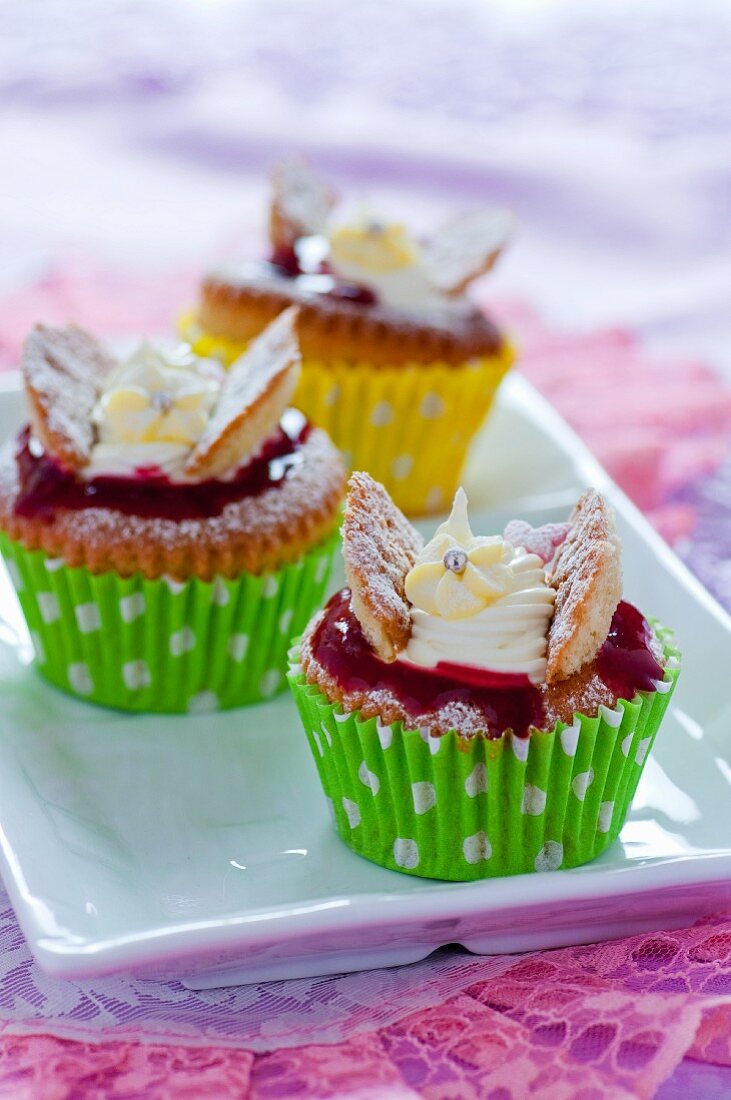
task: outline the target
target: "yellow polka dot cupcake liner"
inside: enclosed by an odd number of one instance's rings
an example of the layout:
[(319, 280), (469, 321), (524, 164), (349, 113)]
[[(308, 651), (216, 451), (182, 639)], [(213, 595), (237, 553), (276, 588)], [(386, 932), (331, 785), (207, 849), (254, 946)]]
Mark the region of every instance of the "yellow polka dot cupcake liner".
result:
[(466, 743), (454, 732), (438, 737), (345, 712), (316, 687), (307, 683), (299, 668), (297, 648), (292, 651), (289, 679), (338, 835), (353, 851), (383, 867), (420, 877), (460, 881), (570, 868), (592, 861), (612, 844), (622, 829), (644, 767), (679, 674), (679, 656), (671, 634), (654, 625), (665, 651), (665, 673), (655, 692), (640, 692), (630, 701), (621, 699), (613, 709), (601, 707), (596, 718), (577, 713), (571, 725), (560, 723), (553, 730), (518, 739), (509, 732), (495, 741), (477, 737)]
[(173, 713), (226, 709), (270, 699), (284, 688), (290, 639), (301, 631), (323, 599), (339, 538), (336, 533), (295, 562), (262, 576), (244, 574), (233, 580), (218, 576), (211, 583), (196, 579), (180, 582), (167, 577), (149, 581), (140, 574), (125, 579), (112, 571), (96, 575), (81, 567), (73, 568), (39, 550), (30, 551), (0, 532), (0, 546), (30, 632), (38, 672), (59, 689), (90, 702), (130, 711)]
[[(376, 366), (366, 362), (305, 360), (293, 403), (330, 435), (351, 469), (364, 469), (384, 485), (399, 508), (411, 516), (444, 510), (449, 505), (459, 484), (470, 445), (491, 408), (498, 386), (514, 360), (514, 349), (507, 343), (499, 354), (455, 365), (439, 362)], [(181, 323), (181, 332), (199, 354), (217, 357), (228, 364), (244, 351), (245, 345), (206, 335), (188, 316)]]

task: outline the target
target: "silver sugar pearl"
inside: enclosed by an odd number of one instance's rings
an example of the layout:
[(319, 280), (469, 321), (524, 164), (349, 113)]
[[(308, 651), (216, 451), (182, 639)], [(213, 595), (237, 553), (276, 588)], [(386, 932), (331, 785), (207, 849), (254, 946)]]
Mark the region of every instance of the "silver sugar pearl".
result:
[(153, 408), (162, 413), (167, 413), (173, 405), (173, 399), (169, 394), (163, 391), (154, 391), (151, 395), (151, 404)]
[(462, 574), (465, 570), (468, 563), (468, 556), (466, 552), (458, 548), (454, 548), (447, 551), (443, 558), (443, 562), (446, 568), (456, 574)]

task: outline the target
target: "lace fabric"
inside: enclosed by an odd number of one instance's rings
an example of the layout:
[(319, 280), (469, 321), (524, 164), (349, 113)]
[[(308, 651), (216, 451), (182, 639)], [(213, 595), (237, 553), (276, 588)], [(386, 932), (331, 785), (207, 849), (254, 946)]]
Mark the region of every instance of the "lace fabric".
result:
[[(164, 1008), (164, 985), (136, 983), (137, 1013), (131, 1013), (146, 1042), (118, 1041), (119, 1029), (98, 1024), (116, 1018), (130, 1022), (130, 1006), (114, 999), (110, 988), (85, 997), (86, 1020), (70, 1017), (78, 1033), (92, 1026), (103, 1043), (71, 1042), (48, 1035), (24, 1037), (6, 1032), (0, 1039), (0, 1095), (66, 1097), (69, 1083), (87, 1097), (236, 1095), (269, 1098), (300, 1096), (367, 1098), (479, 1098), (518, 1100), (527, 1096), (557, 1100), (651, 1097), (687, 1052), (695, 1062), (731, 1065), (731, 915), (708, 918), (690, 929), (645, 935), (611, 943), (493, 959), (479, 959), (447, 951), (429, 965), (311, 982), (273, 983), (272, 995), (288, 997), (292, 1017), (299, 1016), (298, 1046), (282, 1046), (282, 1034), (264, 1039), (254, 1010), (242, 1006), (240, 990), (219, 991), (227, 1004), (208, 1034), (209, 1047), (149, 1042), (155, 1031), (154, 1017), (189, 1016), (210, 1011), (210, 994), (192, 994), (193, 1005)], [(16, 1018), (24, 1014), (25, 1027), (54, 1027), (46, 1016), (49, 1003), (31, 963), (19, 988), (17, 965), (0, 978), (6, 1013), (11, 1002)], [(375, 978), (383, 998), (394, 974), (408, 979), (412, 1005), (426, 999), (430, 1006), (408, 1011), (405, 999), (378, 1013), (366, 988)], [(219, 1046), (222, 1013), (238, 1019), (236, 1048)], [(341, 989), (339, 1024), (328, 1009)]]

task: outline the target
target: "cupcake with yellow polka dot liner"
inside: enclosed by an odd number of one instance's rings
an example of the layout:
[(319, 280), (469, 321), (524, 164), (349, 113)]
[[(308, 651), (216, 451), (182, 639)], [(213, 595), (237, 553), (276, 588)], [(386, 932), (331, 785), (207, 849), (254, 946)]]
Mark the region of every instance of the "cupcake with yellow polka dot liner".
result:
[(404, 225), (362, 214), (349, 221), (338, 218), (333, 193), (304, 164), (288, 163), (275, 172), (270, 217), (270, 259), (230, 264), (210, 272), (203, 280), (196, 310), (182, 318), (182, 333), (199, 352), (230, 362), (275, 315), (295, 302), (300, 307), (299, 333), (304, 363), (295, 402), (330, 435), (351, 467), (366, 469), (386, 486), (398, 505), (410, 515), (445, 510), (454, 494), (469, 446), (488, 413), (498, 386), (515, 357), (509, 341), (470, 297), (469, 285), (492, 267), (506, 244), (513, 220), (503, 211), (476, 211), (438, 229), (426, 240), (418, 240)]
[(460, 881), (572, 867), (588, 862), (607, 849), (620, 832), (679, 673), (679, 657), (671, 634), (622, 599), (621, 551), (611, 512), (594, 489), (582, 495), (567, 523), (536, 529), (514, 520), (501, 536), (474, 536), (469, 523), (466, 495), (459, 489), (450, 516), (426, 546), (383, 489), (364, 473), (351, 477), (345, 512), (343, 547), (347, 584), (312, 621), (291, 654), (289, 679), (339, 835), (352, 850), (383, 867), (423, 877)]
[(119, 363), (82, 329), (37, 327), (24, 345), (23, 373), (31, 423), (0, 452), (0, 547), (27, 621), (39, 671), (54, 685), (86, 700), (131, 711), (178, 712), (223, 709), (270, 698), (284, 686), (289, 643), (322, 601), (334, 552), (346, 471), (329, 438), (289, 404), (301, 369), (292, 310), (268, 327), (226, 374), (217, 362), (199, 358), (187, 346), (168, 351), (145, 342), (131, 357)]

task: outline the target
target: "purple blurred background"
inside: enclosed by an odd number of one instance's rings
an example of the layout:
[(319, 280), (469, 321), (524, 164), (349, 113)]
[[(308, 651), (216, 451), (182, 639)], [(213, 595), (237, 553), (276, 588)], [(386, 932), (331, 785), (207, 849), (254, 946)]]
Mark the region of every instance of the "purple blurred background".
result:
[(356, 5), (330, 0), (60, 0), (45, 4), (3, 0), (0, 45), (0, 147), (3, 151), (0, 288), (15, 287), (73, 258), (145, 272), (195, 268), (231, 251), (259, 224), (264, 204), (263, 170), (283, 152), (303, 151), (346, 188), (373, 195), (387, 206), (406, 205), (417, 224), (443, 205), (460, 208), (491, 200), (516, 208), (522, 226), (519, 239), (493, 279), (494, 294), (528, 296), (553, 323), (576, 329), (603, 324), (631, 325), (657, 348), (699, 353), (731, 372), (731, 101), (727, 76), (731, 51), (731, 6), (718, 0), (661, 2), (520, 0), (380, 0)]

